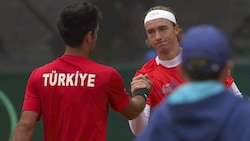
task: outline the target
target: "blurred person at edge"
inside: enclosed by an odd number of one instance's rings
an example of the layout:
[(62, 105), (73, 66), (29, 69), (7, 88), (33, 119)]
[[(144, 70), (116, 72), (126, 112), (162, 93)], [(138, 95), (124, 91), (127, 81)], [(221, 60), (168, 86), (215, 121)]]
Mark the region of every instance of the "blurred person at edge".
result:
[(99, 23), (101, 19), (101, 12), (98, 7), (91, 3), (87, 2), (74, 2), (64, 7), (58, 16), (57, 23), (60, 34), (66, 44), (64, 55), (47, 64), (32, 71), (27, 84), (21, 116), (13, 135), (13, 141), (30, 141), (32, 137), (36, 123), (42, 117), (44, 141), (106, 141), (107, 124), (108, 118), (109, 105), (116, 111), (127, 119), (132, 119), (138, 116), (145, 107), (147, 97), (151, 88), (152, 84), (147, 75), (141, 75), (132, 79), (131, 85), (132, 99), (126, 91), (121, 75), (114, 68), (100, 64), (88, 59), (90, 54), (94, 51), (97, 35), (99, 28)]
[[(137, 70), (135, 76), (142, 74), (148, 74), (150, 79), (153, 83), (152, 89), (146, 105), (143, 112), (135, 119), (129, 121), (129, 125), (131, 130), (133, 134), (137, 136), (141, 131), (148, 123), (150, 116), (151, 110), (155, 108), (162, 100), (169, 95), (172, 91), (185, 82), (184, 78), (180, 75), (179, 70), (182, 61), (181, 58), (182, 49), (179, 44), (182, 38), (182, 28), (178, 25), (175, 12), (169, 7), (159, 6), (154, 6), (148, 10), (144, 19), (144, 25), (147, 36), (146, 44), (153, 47), (157, 51), (157, 56), (153, 58), (144, 64), (141, 69)], [(230, 70), (228, 70), (228, 75), (224, 82), (225, 86), (233, 92), (236, 96), (242, 97), (241, 93), (237, 87), (232, 76), (230, 74)]]
[(250, 141), (250, 104), (248, 100), (239, 97), (232, 94), (232, 91), (228, 90), (223, 83), (228, 74), (227, 73), (228, 69), (231, 69), (232, 63), (230, 58), (231, 54), (231, 50), (228, 40), (222, 31), (213, 25), (206, 24), (192, 27), (187, 31), (181, 43), (182, 51), (182, 64), (180, 68), (181, 75), (186, 78), (187, 82), (179, 87), (166, 98), (161, 104), (156, 107), (148, 124), (139, 136), (134, 141), (237, 141)]

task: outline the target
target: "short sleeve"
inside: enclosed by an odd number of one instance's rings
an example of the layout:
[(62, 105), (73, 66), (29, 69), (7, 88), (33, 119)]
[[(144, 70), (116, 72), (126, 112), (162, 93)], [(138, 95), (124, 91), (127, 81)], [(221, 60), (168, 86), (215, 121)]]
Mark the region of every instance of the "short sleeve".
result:
[(114, 69), (113, 70), (109, 81), (108, 92), (109, 98), (112, 109), (116, 110), (114, 111), (119, 111), (123, 110), (130, 100), (130, 96), (126, 91), (124, 84), (124, 82), (120, 74)]
[(28, 80), (26, 88), (24, 100), (22, 110), (25, 111), (23, 110), (28, 110), (36, 112), (40, 115), (41, 111), (39, 96), (38, 97), (37, 82), (39, 80), (35, 80), (37, 79), (36, 76), (36, 70), (34, 70), (31, 74)]

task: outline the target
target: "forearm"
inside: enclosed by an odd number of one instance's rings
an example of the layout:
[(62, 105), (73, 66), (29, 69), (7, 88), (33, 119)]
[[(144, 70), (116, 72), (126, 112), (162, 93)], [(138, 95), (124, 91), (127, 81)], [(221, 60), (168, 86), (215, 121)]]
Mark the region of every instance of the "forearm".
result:
[(146, 104), (144, 97), (140, 96), (136, 96), (132, 98), (131, 99), (125, 108), (121, 111), (120, 112), (126, 119), (130, 120), (135, 118), (141, 113), (145, 106), (145, 102)]
[(13, 137), (12, 141), (30, 141), (32, 137), (34, 130), (34, 128), (31, 128), (25, 125), (19, 124), (18, 124), (13, 135)]
[(151, 87), (152, 87), (152, 83), (147, 77), (147, 75), (143, 76), (144, 75), (140, 75), (138, 76), (133, 78), (133, 80), (131, 83), (131, 87), (132, 97), (126, 107), (121, 111), (120, 112), (123, 116), (129, 120), (136, 118), (143, 110), (146, 104), (146, 101), (149, 95)]
[(140, 88), (136, 90), (134, 94), (133, 92), (133, 96), (130, 101), (126, 108), (120, 113), (126, 117), (126, 118), (130, 120), (135, 118), (143, 111), (146, 104), (146, 101), (149, 94), (149, 90), (146, 88)]
[(148, 120), (150, 115), (150, 106), (148, 105), (146, 105), (144, 109), (140, 114), (140, 115), (135, 118), (136, 119), (130, 120), (129, 121), (129, 125), (132, 132), (135, 136), (138, 136), (143, 129), (148, 124)]

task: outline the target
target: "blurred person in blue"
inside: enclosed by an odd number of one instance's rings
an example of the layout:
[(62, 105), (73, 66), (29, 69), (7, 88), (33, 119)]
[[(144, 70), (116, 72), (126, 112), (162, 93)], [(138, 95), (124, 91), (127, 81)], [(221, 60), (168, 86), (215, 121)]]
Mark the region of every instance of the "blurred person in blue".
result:
[(156, 53), (155, 49), (151, 49), (147, 50), (144, 56), (144, 63), (148, 62), (149, 61), (157, 56), (157, 51)]
[(234, 95), (223, 84), (224, 79), (227, 77), (227, 70), (232, 68), (232, 64), (230, 57), (231, 52), (230, 48), (229, 41), (221, 30), (212, 25), (197, 25), (189, 29), (181, 42), (182, 50), (182, 63), (181, 70), (182, 74), (187, 80), (187, 82), (178, 88), (171, 94), (158, 106), (156, 108), (152, 115), (151, 119), (140, 135), (134, 140), (137, 141), (207, 141), (233, 141), (237, 140), (242, 141), (250, 141), (250, 105), (247, 100)]

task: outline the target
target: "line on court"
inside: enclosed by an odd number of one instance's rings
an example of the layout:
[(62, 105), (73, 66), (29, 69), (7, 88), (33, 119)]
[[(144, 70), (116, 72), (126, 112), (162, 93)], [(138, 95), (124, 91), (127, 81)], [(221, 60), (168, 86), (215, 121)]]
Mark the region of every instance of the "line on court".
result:
[(10, 132), (9, 141), (11, 141), (12, 134), (14, 130), (17, 123), (17, 116), (16, 111), (13, 105), (9, 99), (4, 93), (4, 92), (0, 90), (0, 99), (6, 108), (10, 118)]

